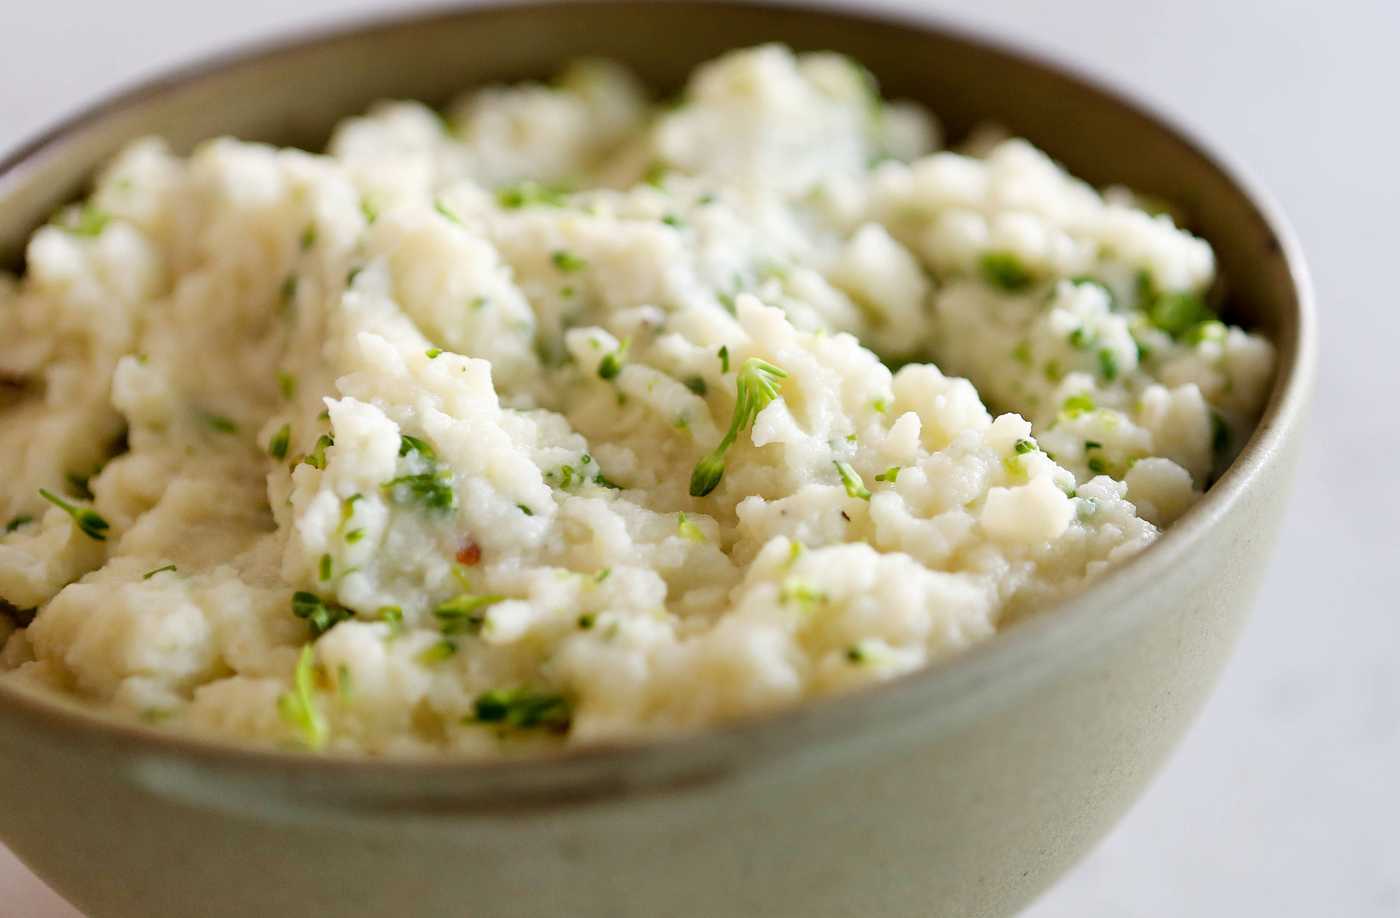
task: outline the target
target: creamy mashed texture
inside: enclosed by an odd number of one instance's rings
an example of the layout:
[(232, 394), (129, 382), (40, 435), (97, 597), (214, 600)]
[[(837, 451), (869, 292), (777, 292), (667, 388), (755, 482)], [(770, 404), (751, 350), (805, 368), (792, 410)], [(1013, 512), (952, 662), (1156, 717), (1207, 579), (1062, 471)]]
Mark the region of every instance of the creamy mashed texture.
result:
[(482, 88), (439, 113), (414, 102), (383, 103), (339, 126), (325, 155), (218, 138), (179, 158), (155, 138), (134, 143), (102, 172), (93, 194), (32, 236), (22, 277), (0, 276), (0, 598), (0, 679), (48, 686), (115, 713), (234, 741), (375, 754), (497, 754), (695, 728), (884, 680), (958, 652), (1142, 550), (1206, 488), (1251, 430), (1272, 379), (1269, 342), (1216, 319), (1212, 249), (1126, 192), (1093, 190), (1023, 140), (988, 138), (958, 152), (942, 149), (938, 122), (917, 105), (883, 101), (866, 71), (846, 58), (769, 46), (731, 53), (698, 69), (675, 104), (656, 105), (625, 70), (603, 61), (573, 64), (551, 83)]

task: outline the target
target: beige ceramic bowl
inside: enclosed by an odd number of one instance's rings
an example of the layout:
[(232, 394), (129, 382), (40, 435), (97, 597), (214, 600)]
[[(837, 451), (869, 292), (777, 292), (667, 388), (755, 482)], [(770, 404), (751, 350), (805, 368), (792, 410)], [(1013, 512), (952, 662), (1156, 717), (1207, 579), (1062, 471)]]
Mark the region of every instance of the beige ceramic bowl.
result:
[(544, 75), (571, 55), (612, 54), (661, 87), (674, 86), (691, 66), (728, 48), (769, 40), (850, 53), (872, 67), (889, 93), (927, 102), (955, 133), (988, 116), (1027, 136), (1093, 183), (1119, 182), (1175, 200), (1217, 251), (1237, 320), (1264, 330), (1280, 348), (1278, 376), (1261, 425), (1231, 470), (1156, 545), (1079, 596), (1018, 625), (962, 657), (866, 692), (671, 742), (580, 751), (528, 763), (393, 762), (316, 758), (222, 747), (94, 718), (76, 706), (0, 690), (0, 836), (37, 873), (93, 917), (468, 916), (983, 916), (1012, 914), (1056, 878), (1110, 827), (1155, 772), (1198, 710), (1227, 656), (1273, 544), (1299, 443), (1314, 357), (1309, 284), (1283, 221), (1239, 174), (1159, 118), (1058, 68), (936, 26), (845, 12), (728, 4), (611, 2), (471, 9), (388, 21), (223, 59), (160, 80), (79, 115), (0, 165), (0, 255), (16, 257), (28, 232), (126, 140), (153, 131), (183, 147), (217, 133), (318, 147), (336, 120), (383, 96), (440, 100), (482, 80)]

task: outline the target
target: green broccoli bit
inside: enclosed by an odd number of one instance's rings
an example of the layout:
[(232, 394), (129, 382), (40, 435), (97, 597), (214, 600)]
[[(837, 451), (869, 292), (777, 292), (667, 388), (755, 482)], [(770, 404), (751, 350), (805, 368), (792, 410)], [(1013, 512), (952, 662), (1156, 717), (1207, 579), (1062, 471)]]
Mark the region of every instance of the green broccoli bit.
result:
[(492, 689), (482, 694), (475, 700), (473, 714), (467, 718), (467, 722), (496, 724), (517, 729), (542, 729), (559, 733), (567, 732), (572, 722), (572, 704), (560, 693), (522, 687), (510, 689)]
[(463, 593), (438, 605), (432, 612), (439, 622), (443, 634), (450, 635), (465, 633), (475, 634), (479, 632), (486, 619), (485, 609), (508, 598), (497, 594), (478, 595), (467, 593)]
[(576, 272), (586, 268), (588, 263), (586, 259), (568, 250), (561, 249), (551, 252), (551, 261), (555, 268), (562, 272), (569, 273)]
[(715, 449), (697, 463), (692, 474), (689, 493), (697, 497), (708, 495), (719, 484), (725, 469), (725, 454), (735, 441), (740, 431), (750, 426), (760, 411), (780, 395), (782, 380), (788, 376), (786, 371), (757, 357), (751, 357), (745, 360), (737, 375), (736, 384), (737, 394), (735, 408), (729, 429)]
[(284, 722), (295, 731), (306, 746), (313, 750), (320, 750), (328, 740), (329, 729), (325, 719), (315, 703), (315, 655), (311, 644), (306, 644), (300, 653), (293, 677), (293, 689), (279, 696), (277, 706), (279, 715)]
[(497, 204), (506, 209), (517, 209), (534, 206), (563, 207), (567, 202), (568, 190), (560, 186), (547, 185), (531, 181), (527, 181), (501, 188), (497, 193)]
[(1187, 292), (1162, 294), (1154, 300), (1147, 312), (1152, 324), (1176, 338), (1181, 337), (1199, 323), (1217, 321), (1217, 317), (1198, 295)]
[(106, 541), (107, 533), (110, 527), (106, 520), (90, 508), (75, 505), (45, 489), (40, 488), (38, 492), (41, 497), (65, 511), (84, 534), (97, 541)]
[(1033, 277), (1016, 254), (1005, 251), (991, 251), (983, 254), (979, 261), (979, 266), (984, 279), (994, 286), (1009, 293), (1023, 290), (1032, 283)]
[(869, 501), (871, 497), (871, 493), (865, 486), (860, 476), (850, 464), (837, 459), (834, 464), (848, 497)]
[(307, 621), (313, 641), (324, 634), (336, 625), (355, 616), (353, 611), (333, 601), (327, 601), (314, 593), (306, 591), (296, 591), (291, 598), (291, 608), (294, 615)]

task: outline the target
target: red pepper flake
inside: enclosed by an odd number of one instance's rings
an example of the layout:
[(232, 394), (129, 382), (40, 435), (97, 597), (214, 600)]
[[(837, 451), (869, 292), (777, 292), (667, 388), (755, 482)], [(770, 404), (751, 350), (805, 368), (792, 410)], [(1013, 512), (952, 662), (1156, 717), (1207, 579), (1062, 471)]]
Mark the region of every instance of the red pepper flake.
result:
[(474, 566), (480, 562), (481, 556), (481, 548), (475, 543), (469, 541), (460, 548), (456, 555), (456, 559), (458, 563), (464, 566)]

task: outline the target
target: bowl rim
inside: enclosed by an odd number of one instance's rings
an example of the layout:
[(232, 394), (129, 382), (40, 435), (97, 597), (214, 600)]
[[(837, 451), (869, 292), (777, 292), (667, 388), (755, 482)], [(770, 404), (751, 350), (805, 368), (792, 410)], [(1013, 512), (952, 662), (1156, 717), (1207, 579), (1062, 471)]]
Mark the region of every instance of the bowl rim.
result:
[[(921, 10), (861, 7), (856, 0), (666, 0), (664, 5), (814, 14), (910, 29), (1011, 59), (1075, 85), (1157, 127), (1224, 179), (1252, 206), (1276, 241), (1293, 288), (1291, 334), (1280, 347), (1275, 380), (1260, 421), (1237, 457), (1200, 500), (1143, 552), (1116, 566), (1080, 593), (1059, 600), (972, 648), (894, 679), (853, 692), (677, 734), (592, 743), (526, 758), (404, 757), (289, 751), (167, 731), (113, 717), (47, 691), (0, 683), (0, 715), (65, 746), (95, 741), (138, 762), (158, 761), (211, 777), (254, 777), (263, 790), (280, 778), (296, 791), (341, 792), (337, 804), (398, 811), (396, 777), (423, 783), (469, 803), (450, 815), (599, 802), (702, 784), (827, 746), (835, 740), (897, 732), (896, 712), (938, 697), (940, 708), (933, 717), (963, 717), (1016, 681), (1042, 673), (1069, 652), (1085, 652), (1134, 624), (1142, 616), (1130, 599), (1191, 549), (1223, 517), (1230, 513), (1266, 468), (1278, 460), (1305, 415), (1317, 356), (1314, 290), (1297, 238), (1276, 202), (1237, 162), (1137, 95), (1046, 52)], [(0, 158), (0, 184), (25, 183), (25, 174), (89, 127), (154, 98), (230, 71), (384, 30), (492, 13), (657, 5), (643, 0), (488, 0), (478, 4), (417, 6), (291, 29), (201, 56), (105, 95), (47, 127)], [(400, 803), (420, 813), (426, 799), (420, 793)]]

